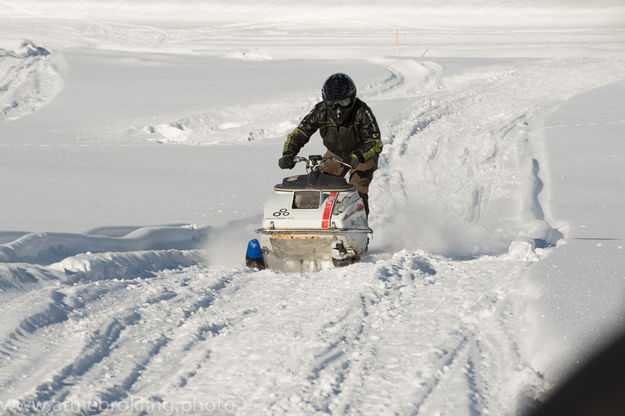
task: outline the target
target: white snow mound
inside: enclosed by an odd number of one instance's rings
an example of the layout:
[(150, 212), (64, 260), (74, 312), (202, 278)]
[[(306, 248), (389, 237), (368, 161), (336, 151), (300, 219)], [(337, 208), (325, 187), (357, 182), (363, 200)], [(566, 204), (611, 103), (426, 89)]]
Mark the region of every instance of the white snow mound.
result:
[(16, 51), (0, 49), (0, 120), (9, 119), (17, 119), (33, 112), (50, 102), (62, 88), (61, 64), (53, 58), (48, 50), (29, 41), (24, 41)]

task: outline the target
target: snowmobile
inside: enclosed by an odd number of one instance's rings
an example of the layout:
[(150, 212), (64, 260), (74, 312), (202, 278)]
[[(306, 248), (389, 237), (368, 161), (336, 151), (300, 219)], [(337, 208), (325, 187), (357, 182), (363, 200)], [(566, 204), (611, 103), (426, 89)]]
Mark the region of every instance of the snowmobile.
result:
[(364, 203), (355, 188), (343, 178), (322, 173), (318, 170), (332, 161), (350, 166), (337, 157), (324, 158), (319, 155), (312, 155), (307, 158), (295, 157), (295, 163), (305, 162), (307, 174), (288, 177), (274, 187), (274, 192), (264, 205), (262, 228), (256, 230), (260, 237), (249, 242), (246, 257), (246, 264), (250, 267), (260, 269), (268, 268), (281, 271), (293, 272), (317, 271), (348, 265), (358, 261), (366, 254), (370, 235), (373, 231), (369, 228)]

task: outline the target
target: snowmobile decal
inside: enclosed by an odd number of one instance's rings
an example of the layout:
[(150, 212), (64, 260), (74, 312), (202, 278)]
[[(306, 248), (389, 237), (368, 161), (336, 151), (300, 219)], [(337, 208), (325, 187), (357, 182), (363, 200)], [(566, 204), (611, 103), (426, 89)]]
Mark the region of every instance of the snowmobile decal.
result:
[(273, 213), (273, 216), (276, 217), (285, 216), (289, 216), (290, 214), (286, 208), (283, 208), (278, 211)]
[(334, 203), (338, 192), (331, 192), (326, 202), (325, 208), (323, 213), (321, 229), (325, 229), (329, 228), (331, 214), (332, 212)]

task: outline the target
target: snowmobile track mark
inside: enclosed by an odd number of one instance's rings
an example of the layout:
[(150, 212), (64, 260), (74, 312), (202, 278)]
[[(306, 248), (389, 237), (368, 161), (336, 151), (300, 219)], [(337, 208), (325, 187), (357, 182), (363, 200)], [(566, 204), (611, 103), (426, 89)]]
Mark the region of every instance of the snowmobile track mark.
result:
[(466, 350), (470, 341), (468, 337), (463, 337), (457, 345), (450, 350), (448, 350), (443, 347), (444, 354), (439, 361), (438, 372), (421, 384), (425, 386), (424, 389), (416, 394), (417, 398), (413, 408), (412, 415), (418, 415), (421, 409), (434, 392), (444, 377), (450, 371), (445, 371), (454, 364), (459, 356)]
[(74, 308), (64, 303), (65, 295), (53, 289), (51, 295), (52, 301), (48, 303), (47, 308), (41, 312), (37, 312), (21, 321), (18, 327), (9, 334), (7, 339), (0, 344), (0, 350), (4, 356), (8, 358), (12, 356), (12, 352), (15, 352), (19, 350), (18, 344), (24, 342), (39, 330), (68, 320), (68, 315)]
[[(153, 343), (145, 358), (138, 363), (136, 365), (131, 371), (129, 375), (124, 379), (122, 383), (109, 388), (99, 396), (100, 403), (107, 403), (109, 406), (114, 403), (119, 402), (128, 397), (130, 390), (139, 378), (142, 373), (147, 367), (152, 360), (170, 340), (162, 334), (159, 339)], [(100, 414), (102, 409), (100, 409), (86, 413), (92, 415)]]
[(73, 362), (62, 369), (58, 375), (53, 376), (52, 381), (41, 384), (36, 388), (35, 402), (40, 403), (49, 402), (56, 398), (55, 402), (62, 401), (63, 390), (67, 385), (74, 384), (68, 381), (82, 376), (88, 372), (93, 366), (101, 361), (110, 354), (111, 348), (119, 338), (122, 331), (129, 326), (137, 323), (141, 317), (136, 313), (132, 312), (121, 318), (115, 318), (108, 324), (103, 332), (97, 330), (93, 335), (91, 340), (79, 355)]
[(468, 356), (466, 368), (467, 370), (466, 375), (469, 388), (469, 397), (470, 401), (469, 408), (471, 415), (479, 415), (487, 413), (487, 398), (488, 384), (482, 375), (483, 370), (486, 367), (481, 357), (483, 352), (479, 339), (472, 341)]
[(357, 309), (349, 309), (337, 319), (325, 325), (324, 330), (338, 328), (338, 332), (334, 339), (328, 339), (329, 344), (320, 353), (315, 355), (315, 363), (311, 372), (307, 379), (308, 385), (306, 390), (310, 390), (307, 395), (316, 398), (310, 403), (316, 411), (328, 413), (336, 412), (337, 408), (345, 410), (349, 405), (345, 396), (346, 391), (351, 390), (351, 385), (358, 382), (353, 380), (348, 386), (349, 379), (359, 379), (359, 375), (354, 372), (359, 370), (358, 360), (354, 361), (351, 353), (361, 349), (360, 345), (370, 318), (370, 314), (367, 307), (367, 299), (365, 295), (360, 295)]
[[(220, 295), (221, 291), (231, 287), (231, 282), (241, 273), (237, 272), (230, 272), (222, 275), (212, 281), (210, 286), (197, 290), (184, 289), (185, 295), (177, 291), (176, 302), (186, 305), (179, 308), (177, 318), (170, 321), (164, 326), (160, 326), (161, 336), (166, 338), (167, 342), (162, 344), (154, 354), (175, 354), (181, 359), (173, 366), (163, 364), (163, 359), (151, 366), (153, 357), (145, 362), (143, 367), (139, 369), (141, 374), (134, 378), (132, 387), (140, 392), (146, 389), (153, 389), (154, 385), (145, 385), (140, 376), (147, 373), (148, 380), (155, 372), (163, 371), (166, 367), (167, 377), (163, 378), (159, 385), (164, 389), (183, 389), (212, 356), (211, 344), (217, 338), (222, 337), (238, 320), (231, 321), (230, 317), (222, 319), (215, 319), (219, 312), (213, 314), (210, 310)], [(167, 271), (165, 277), (169, 282), (171, 277), (181, 276), (181, 279), (176, 279), (181, 289), (189, 287), (188, 275), (193, 274), (195, 279), (202, 281), (202, 273), (194, 269), (190, 271)], [(105, 389), (123, 401), (128, 395), (122, 387), (130, 383), (126, 381)], [(155, 305), (156, 311), (162, 310), (160, 305)], [(169, 309), (165, 304), (165, 312)]]
[(64, 289), (55, 289), (50, 292), (51, 303), (49, 301), (47, 307), (44, 311), (37, 312), (21, 321), (18, 327), (9, 334), (7, 339), (0, 345), (0, 349), (7, 358), (11, 356), (11, 351), (18, 350), (20, 345), (30, 342), (37, 336), (37, 332), (43, 329), (68, 321), (70, 314), (78, 312), (82, 310), (91, 302), (109, 293), (111, 289), (100, 285), (96, 290), (88, 290), (84, 288), (78, 290), (70, 296), (60, 292)]
[(194, 314), (200, 310), (205, 309), (211, 306), (215, 300), (216, 296), (223, 290), (225, 289), (232, 280), (234, 276), (234, 274), (222, 277), (218, 282), (206, 289), (203, 293), (201, 298), (192, 304), (190, 308), (184, 310), (184, 314), (185, 320), (190, 318)]

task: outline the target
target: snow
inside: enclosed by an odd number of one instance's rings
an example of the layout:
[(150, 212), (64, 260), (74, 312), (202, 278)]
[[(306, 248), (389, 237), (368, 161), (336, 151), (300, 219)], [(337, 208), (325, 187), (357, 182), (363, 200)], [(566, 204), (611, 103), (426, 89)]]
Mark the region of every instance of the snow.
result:
[(24, 41), (16, 51), (0, 49), (0, 70), (2, 74), (0, 81), (0, 120), (7, 119), (16, 119), (35, 111), (40, 107), (49, 103), (62, 88), (61, 69), (53, 60), (48, 59), (49, 51), (28, 41)]
[[(20, 1), (0, 1), (0, 279), (0, 414), (92, 414), (376, 414), (462, 415), (518, 414), (536, 405), (566, 374), (582, 365), (592, 351), (620, 333), (624, 319), (623, 193), (625, 82), (625, 9), (620, 1), (466, 1), (328, 2), (176, 1)], [(245, 270), (242, 259), (269, 191), (286, 174), (276, 166), (285, 136), (320, 98), (320, 87), (329, 74), (341, 71), (353, 76), (361, 98), (371, 106), (383, 131), (384, 151), (370, 191), (372, 238), (369, 255), (361, 263), (316, 274)], [(310, 155), (324, 151), (317, 135), (302, 152)]]
[(550, 331), (550, 337), (540, 336), (545, 342), (535, 353), (537, 362), (548, 372), (556, 372), (563, 367), (577, 367), (577, 360), (590, 354), (593, 349), (619, 335), (625, 324), (625, 310), (622, 305), (625, 294), (625, 257), (623, 251), (624, 228), (622, 191), (625, 185), (623, 176), (617, 173), (625, 160), (623, 126), (624, 101), (613, 99), (625, 95), (625, 82), (621, 81), (605, 87), (593, 90), (563, 104), (547, 118), (537, 139), (541, 137), (543, 158), (548, 166), (548, 186), (543, 195), (550, 209), (548, 214), (567, 238), (532, 270), (533, 279), (545, 298), (534, 313), (543, 331)]

